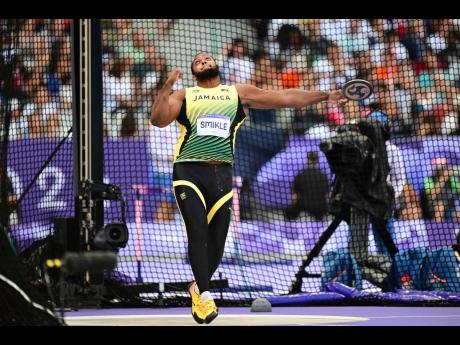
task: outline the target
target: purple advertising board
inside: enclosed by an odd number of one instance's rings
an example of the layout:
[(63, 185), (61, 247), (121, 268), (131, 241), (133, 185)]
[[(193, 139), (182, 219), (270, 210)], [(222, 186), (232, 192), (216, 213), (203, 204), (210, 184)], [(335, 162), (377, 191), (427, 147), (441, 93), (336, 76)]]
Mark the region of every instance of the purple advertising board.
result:
[[(74, 213), (73, 170), (72, 140), (64, 143), (51, 161), (44, 169), (21, 202), (21, 218), (23, 222), (45, 221), (55, 217), (71, 217)], [(134, 218), (134, 212), (131, 207), (135, 196), (131, 185), (148, 183), (148, 171), (151, 161), (145, 140), (129, 138), (124, 140), (105, 140), (104, 145), (104, 182), (119, 186), (127, 199), (128, 204), (127, 217)], [(19, 197), (29, 184), (53, 151), (57, 146), (60, 140), (46, 139), (31, 139), (29, 140), (14, 140), (9, 143), (8, 168), (8, 173), (12, 181), (15, 192)], [(117, 206), (112, 201), (108, 207), (107, 214), (116, 213)]]
[[(332, 175), (325, 156), (323, 152), (319, 150), (320, 139), (308, 139), (303, 136), (292, 136), (288, 141), (286, 147), (261, 167), (257, 174), (254, 185), (255, 194), (261, 204), (270, 207), (286, 207), (292, 202), (292, 187), (295, 177), (305, 166), (308, 151), (314, 151), (318, 153), (320, 166), (332, 182)], [(431, 160), (436, 157), (446, 157), (450, 166), (460, 166), (460, 137), (455, 136), (447, 137), (422, 137), (399, 138), (391, 140), (401, 151), (405, 167), (407, 179), (415, 186), (416, 190), (420, 190), (424, 178), (431, 174)]]
[[(20, 233), (37, 238), (43, 237), (44, 232), (50, 232), (51, 219), (57, 217), (72, 217), (74, 212), (72, 143), (69, 139), (42, 172), (21, 203), (21, 212)], [(126, 220), (132, 227), (141, 220), (149, 228), (153, 225), (153, 213), (159, 191), (151, 188), (147, 194), (140, 195), (133, 186), (149, 186), (149, 170), (152, 166), (151, 158), (146, 140), (129, 138), (115, 140), (106, 140), (104, 144), (104, 182), (119, 186), (125, 195), (127, 202)], [(313, 245), (326, 224), (319, 222), (286, 222), (278, 223), (262, 222), (247, 227), (241, 222), (240, 240), (248, 244), (247, 250), (251, 248), (250, 244), (260, 241), (261, 245), (252, 246), (253, 250), (282, 252), (286, 250), (285, 244), (291, 241), (301, 240), (307, 249)], [(59, 140), (43, 139), (11, 141), (9, 147), (9, 162), (8, 171), (17, 194), (20, 195), (58, 144)], [(283, 200), (283, 194), (290, 194), (290, 181), (295, 175), (292, 170), (300, 169), (307, 150), (317, 146), (318, 141), (294, 140), (290, 144), (264, 167), (266, 176), (270, 176), (269, 171), (273, 169), (272, 179), (279, 179), (283, 184), (267, 181), (264, 190), (266, 197), (273, 195), (273, 200)], [(421, 221), (414, 222), (395, 222), (398, 244), (404, 248), (419, 246), (429, 246), (433, 247), (452, 244), (459, 229), (458, 223), (438, 223)], [(435, 155), (449, 151), (453, 163), (455, 158), (460, 156), (460, 147), (452, 144), (459, 138), (451, 139), (414, 138), (412, 141), (407, 139), (396, 142), (405, 155), (413, 155), (416, 151), (420, 158), (426, 155), (426, 159), (417, 160), (417, 164), (427, 164), (426, 160)], [(105, 203), (105, 221), (116, 221), (121, 214), (119, 204), (114, 201)], [(275, 169), (275, 163), (282, 160), (283, 155), (289, 155), (284, 161), (284, 169)], [(426, 167), (414, 165), (412, 169), (426, 175)], [(37, 227), (33, 228), (32, 224), (49, 224), (44, 228)], [(287, 189), (280, 192), (280, 185)], [(325, 164), (323, 156), (320, 161)], [(242, 249), (246, 249), (243, 242)]]

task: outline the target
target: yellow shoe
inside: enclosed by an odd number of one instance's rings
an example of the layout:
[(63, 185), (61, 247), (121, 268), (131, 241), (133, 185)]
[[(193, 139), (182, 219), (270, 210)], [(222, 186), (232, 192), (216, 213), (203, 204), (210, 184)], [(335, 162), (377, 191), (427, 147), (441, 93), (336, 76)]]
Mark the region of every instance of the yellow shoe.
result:
[(218, 309), (213, 299), (208, 299), (210, 300), (202, 301), (201, 304), (201, 313), (203, 316), (204, 322), (207, 324), (211, 323), (218, 315)]
[(196, 282), (192, 282), (188, 287), (188, 291), (191, 297), (192, 301), (192, 310), (191, 308), (192, 315), (194, 319), (197, 323), (202, 324), (205, 322), (205, 318), (202, 312), (201, 307), (201, 295), (195, 291)]

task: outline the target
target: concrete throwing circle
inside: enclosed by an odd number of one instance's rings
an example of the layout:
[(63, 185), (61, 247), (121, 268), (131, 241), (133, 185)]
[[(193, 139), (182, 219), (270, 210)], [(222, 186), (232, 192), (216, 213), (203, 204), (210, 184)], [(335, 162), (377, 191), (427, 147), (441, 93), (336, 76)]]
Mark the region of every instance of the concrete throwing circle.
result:
[[(256, 326), (307, 325), (328, 324), (369, 321), (369, 318), (357, 317), (321, 315), (268, 315), (260, 314), (256, 315), (238, 314), (220, 315), (209, 326)], [(190, 315), (109, 315), (107, 316), (82, 316), (66, 317), (65, 320), (69, 326), (199, 326)]]

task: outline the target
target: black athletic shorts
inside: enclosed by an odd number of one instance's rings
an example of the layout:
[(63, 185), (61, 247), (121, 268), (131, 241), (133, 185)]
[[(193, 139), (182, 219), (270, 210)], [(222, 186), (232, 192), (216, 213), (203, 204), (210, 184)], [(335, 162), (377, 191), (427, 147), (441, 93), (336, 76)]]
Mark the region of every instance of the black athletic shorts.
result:
[(204, 209), (207, 223), (209, 225), (220, 209), (224, 207), (231, 208), (232, 202), (232, 167), (229, 163), (215, 164), (211, 164), (204, 162), (182, 162), (174, 164), (173, 175), (173, 183), (176, 200), (185, 222), (191, 218), (195, 218), (194, 214), (202, 216), (202, 212)]

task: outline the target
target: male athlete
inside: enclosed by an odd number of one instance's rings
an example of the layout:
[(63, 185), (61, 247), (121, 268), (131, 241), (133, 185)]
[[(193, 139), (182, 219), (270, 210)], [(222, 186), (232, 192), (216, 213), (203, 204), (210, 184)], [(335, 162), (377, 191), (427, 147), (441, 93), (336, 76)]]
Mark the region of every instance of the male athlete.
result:
[(164, 127), (176, 120), (181, 130), (174, 154), (173, 184), (176, 201), (183, 219), (188, 239), (188, 253), (192, 271), (196, 280), (187, 287), (192, 299), (192, 315), (198, 323), (209, 323), (217, 317), (218, 311), (209, 290), (209, 283), (222, 258), (231, 216), (232, 196), (232, 169), (236, 132), (243, 123), (249, 108), (267, 109), (282, 108), (300, 108), (324, 101), (329, 101), (341, 104), (347, 102), (340, 90), (330, 92), (306, 91), (298, 89), (272, 90), (264, 90), (248, 84), (221, 85), (218, 66), (213, 58), (205, 53), (198, 53), (191, 63), (192, 78), (197, 81), (197, 86), (178, 90), (171, 94), (172, 88), (182, 75), (181, 69), (173, 68), (153, 104), (150, 121), (155, 126)]

